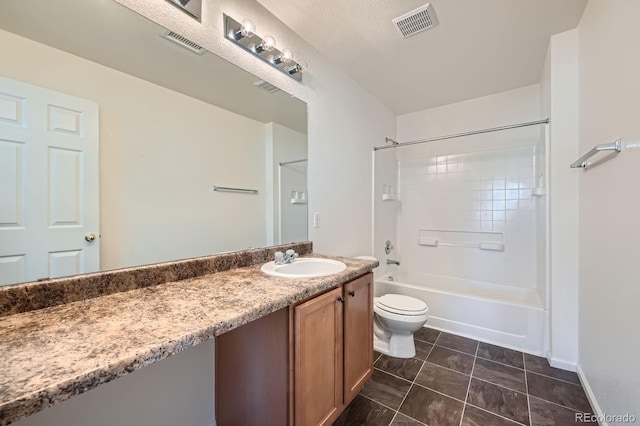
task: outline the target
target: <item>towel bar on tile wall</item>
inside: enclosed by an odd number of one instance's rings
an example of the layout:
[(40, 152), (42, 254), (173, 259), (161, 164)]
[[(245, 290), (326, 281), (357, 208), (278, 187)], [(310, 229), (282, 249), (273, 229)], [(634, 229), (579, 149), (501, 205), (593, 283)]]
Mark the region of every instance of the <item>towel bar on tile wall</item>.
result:
[(491, 242), (480, 242), (476, 244), (440, 242), (439, 240), (433, 239), (426, 239), (420, 238), (418, 244), (418, 245), (423, 246), (430, 246), (434, 247), (443, 246), (451, 246), (464, 247), (477, 248), (482, 250), (501, 251), (505, 251), (505, 246), (503, 243)]
[(425, 229), (419, 229), (418, 245), (435, 247), (442, 246), (451, 246), (475, 248), (482, 250), (501, 251), (505, 251), (504, 237), (503, 233), (497, 232), (475, 231), (459, 231), (447, 230)]
[(211, 187), (211, 191), (233, 192), (247, 193), (254, 194), (258, 194), (258, 190), (254, 189), (247, 189), (239, 188), (227, 187), (217, 186), (215, 185)]
[(618, 154), (622, 149), (622, 139), (619, 139), (614, 142), (609, 144), (605, 144), (597, 145), (589, 151), (584, 155), (570, 165), (571, 168), (580, 168), (587, 169), (591, 163), (587, 162), (589, 158), (602, 151), (610, 151), (615, 150)]

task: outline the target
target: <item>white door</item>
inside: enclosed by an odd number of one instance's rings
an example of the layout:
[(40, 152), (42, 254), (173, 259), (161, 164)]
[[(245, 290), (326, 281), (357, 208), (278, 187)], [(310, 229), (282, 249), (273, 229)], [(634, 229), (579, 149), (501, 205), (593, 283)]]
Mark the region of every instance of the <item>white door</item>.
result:
[[(98, 105), (94, 102), (78, 98), (20, 82), (0, 77), (0, 285), (92, 272), (99, 270), (98, 161)], [(90, 243), (90, 234), (95, 234), (95, 240)]]

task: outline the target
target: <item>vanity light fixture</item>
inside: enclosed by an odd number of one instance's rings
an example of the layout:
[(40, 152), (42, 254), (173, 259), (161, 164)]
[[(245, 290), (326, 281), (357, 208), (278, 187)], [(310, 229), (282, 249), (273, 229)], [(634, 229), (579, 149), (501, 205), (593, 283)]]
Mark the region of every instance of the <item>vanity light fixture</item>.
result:
[(256, 29), (252, 21), (245, 19), (241, 23), (224, 14), (224, 24), (225, 38), (282, 72), (301, 83), (302, 77), (303, 66), (299, 63), (293, 60), (293, 55), (290, 49), (277, 50), (276, 46), (276, 41), (274, 37), (266, 35), (262, 38), (255, 33)]

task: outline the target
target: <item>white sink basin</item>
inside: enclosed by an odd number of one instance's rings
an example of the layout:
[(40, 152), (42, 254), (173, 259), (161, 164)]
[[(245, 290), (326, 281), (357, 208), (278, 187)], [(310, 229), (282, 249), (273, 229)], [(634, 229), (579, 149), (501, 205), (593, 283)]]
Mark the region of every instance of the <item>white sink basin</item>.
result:
[(308, 278), (326, 276), (332, 275), (346, 270), (346, 265), (342, 262), (330, 259), (320, 258), (298, 258), (292, 263), (277, 265), (272, 261), (262, 265), (261, 270), (266, 274), (279, 277), (300, 278)]

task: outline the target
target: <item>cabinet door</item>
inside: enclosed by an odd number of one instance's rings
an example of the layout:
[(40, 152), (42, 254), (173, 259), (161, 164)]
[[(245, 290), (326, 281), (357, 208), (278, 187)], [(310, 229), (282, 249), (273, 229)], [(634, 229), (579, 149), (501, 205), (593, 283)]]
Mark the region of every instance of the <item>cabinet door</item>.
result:
[(344, 309), (344, 404), (347, 405), (358, 393), (373, 371), (373, 311), (372, 288), (372, 274), (370, 273), (344, 285), (345, 304)]
[(342, 409), (342, 373), (343, 369), (342, 360), (343, 349), (342, 320), (343, 304), (339, 300), (342, 296), (342, 288), (337, 288), (295, 307), (295, 424), (303, 426), (328, 425), (334, 420)]

